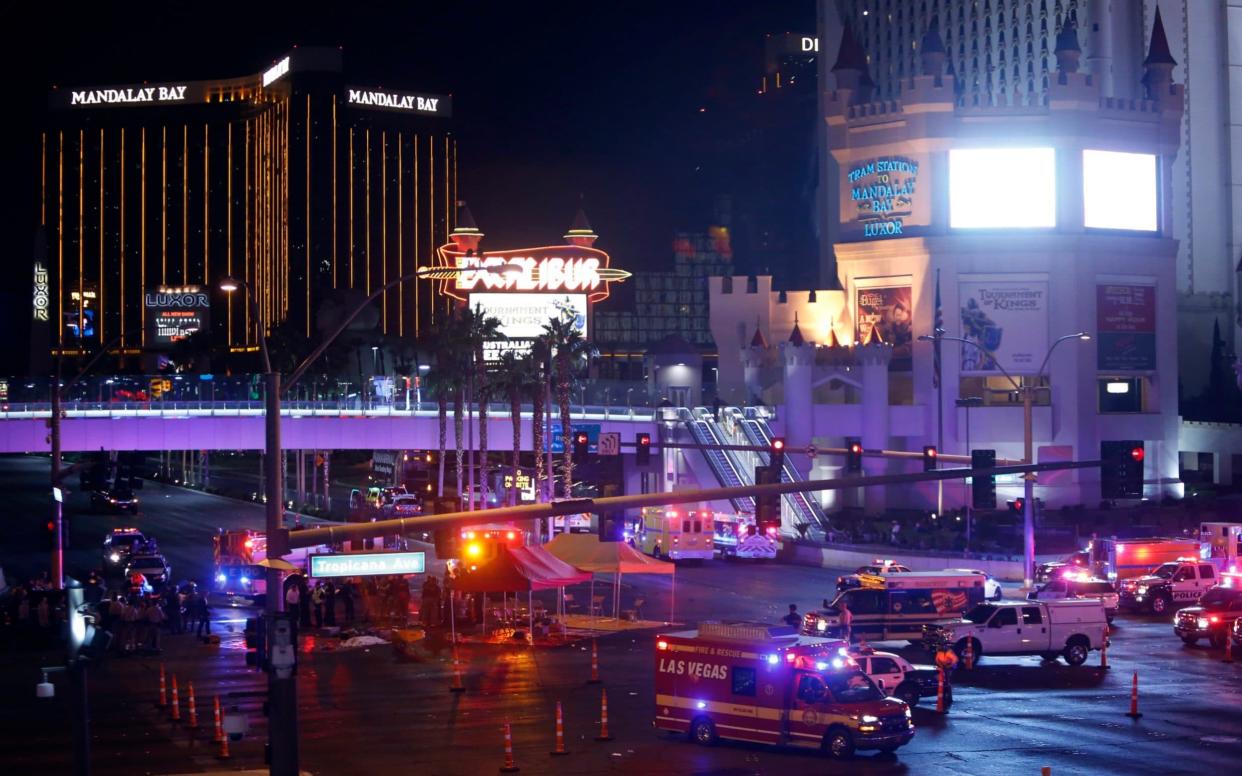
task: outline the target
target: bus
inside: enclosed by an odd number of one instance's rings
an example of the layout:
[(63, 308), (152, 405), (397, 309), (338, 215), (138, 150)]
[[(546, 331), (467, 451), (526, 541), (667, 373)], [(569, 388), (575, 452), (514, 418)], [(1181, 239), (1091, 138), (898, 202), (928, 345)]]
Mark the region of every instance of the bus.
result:
[(713, 513), (707, 510), (684, 510), (676, 508), (649, 507), (643, 508), (638, 535), (638, 548), (646, 554), (671, 560), (709, 560), (714, 557), (713, 534)]

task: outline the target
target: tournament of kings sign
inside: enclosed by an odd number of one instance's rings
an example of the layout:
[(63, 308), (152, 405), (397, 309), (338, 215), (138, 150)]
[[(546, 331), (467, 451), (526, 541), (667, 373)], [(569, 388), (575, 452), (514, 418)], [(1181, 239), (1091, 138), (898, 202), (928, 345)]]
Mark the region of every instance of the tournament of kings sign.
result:
[(925, 163), (913, 157), (895, 156), (885, 156), (853, 162), (846, 170), (841, 179), (841, 221), (843, 236), (867, 239), (908, 236), (911, 227), (927, 226), (930, 222), (930, 210), (927, 198), (916, 196), (916, 187), (921, 166)]

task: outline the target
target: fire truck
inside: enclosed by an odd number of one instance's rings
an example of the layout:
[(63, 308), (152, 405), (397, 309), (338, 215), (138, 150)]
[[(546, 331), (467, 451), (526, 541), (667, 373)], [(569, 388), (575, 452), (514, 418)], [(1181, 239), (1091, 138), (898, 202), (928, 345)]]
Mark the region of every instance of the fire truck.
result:
[(722, 739), (825, 749), (833, 758), (848, 759), (858, 750), (893, 751), (910, 741), (915, 732), (908, 704), (887, 696), (864, 674), (841, 640), (798, 635), (793, 628), (749, 622), (702, 622), (699, 629), (658, 635), (655, 646), (655, 728), (688, 734), (693, 741), (708, 746)]

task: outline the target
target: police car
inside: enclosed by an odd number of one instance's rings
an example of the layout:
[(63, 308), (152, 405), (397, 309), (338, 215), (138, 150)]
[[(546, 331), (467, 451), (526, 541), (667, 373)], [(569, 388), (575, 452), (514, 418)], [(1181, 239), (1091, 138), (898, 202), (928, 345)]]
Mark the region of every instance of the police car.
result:
[(1210, 563), (1191, 558), (1180, 558), (1176, 561), (1163, 563), (1147, 575), (1123, 581), (1120, 593), (1120, 607), (1124, 609), (1145, 610), (1161, 616), (1169, 611), (1193, 604), (1206, 592), (1217, 584), (1218, 579), (1215, 567)]
[[(914, 665), (898, 654), (875, 650), (868, 647), (853, 647), (849, 652), (863, 672), (882, 690), (912, 707), (917, 705), (921, 697), (936, 697), (939, 691), (939, 673), (936, 667), (928, 665)], [(947, 708), (952, 703), (951, 688), (947, 683), (945, 689), (945, 704)]]
[(1224, 647), (1231, 631), (1236, 632), (1235, 622), (1242, 618), (1242, 590), (1235, 584), (1222, 584), (1207, 591), (1199, 600), (1197, 605), (1181, 609), (1174, 618), (1174, 633), (1188, 645), (1193, 645), (1201, 638), (1207, 638), (1212, 646), (1218, 648)]
[(126, 561), (135, 548), (140, 549), (146, 545), (148, 540), (139, 529), (132, 527), (114, 528), (103, 540), (103, 569), (118, 572), (123, 569)]

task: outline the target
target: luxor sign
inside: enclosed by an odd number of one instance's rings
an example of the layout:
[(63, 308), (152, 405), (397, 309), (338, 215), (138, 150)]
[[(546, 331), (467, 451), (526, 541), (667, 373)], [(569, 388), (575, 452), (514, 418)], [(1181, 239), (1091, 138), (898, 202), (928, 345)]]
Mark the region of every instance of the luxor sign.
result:
[(148, 343), (152, 347), (166, 347), (208, 326), (210, 307), (209, 294), (199, 286), (180, 287), (161, 287), (144, 295)]

